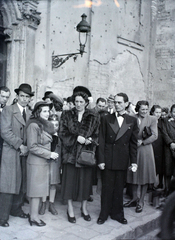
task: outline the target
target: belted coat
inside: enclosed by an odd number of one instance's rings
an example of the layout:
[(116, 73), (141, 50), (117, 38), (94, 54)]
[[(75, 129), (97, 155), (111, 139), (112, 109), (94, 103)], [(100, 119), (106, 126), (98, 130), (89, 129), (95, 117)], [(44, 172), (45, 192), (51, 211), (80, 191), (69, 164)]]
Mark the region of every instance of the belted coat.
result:
[[(1, 114), (1, 136), (4, 140), (3, 144), (2, 153), (1, 165), (0, 174), (0, 192), (7, 193), (15, 194), (19, 194), (20, 189), (23, 178), (23, 192), (27, 191), (26, 190), (26, 157), (22, 157), (24, 161), (21, 161), (20, 153), (19, 148), (22, 144), (26, 146), (26, 137), (25, 122), (23, 118), (19, 108), (17, 104), (13, 104), (15, 105), (6, 106), (3, 110)], [(26, 110), (26, 121), (30, 118), (31, 112), (27, 107)]]

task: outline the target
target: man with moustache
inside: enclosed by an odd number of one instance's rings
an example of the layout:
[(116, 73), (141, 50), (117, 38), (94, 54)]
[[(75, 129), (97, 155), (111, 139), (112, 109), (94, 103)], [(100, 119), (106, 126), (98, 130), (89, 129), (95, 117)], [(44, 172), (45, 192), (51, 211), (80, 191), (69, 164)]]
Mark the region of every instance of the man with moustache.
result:
[(26, 136), (25, 125), (31, 114), (31, 113), (27, 106), (29, 102), (31, 97), (34, 96), (34, 92), (32, 92), (31, 85), (24, 83), (19, 86), (19, 88), (15, 89), (17, 101), (14, 105), (6, 106), (3, 110), (1, 114), (1, 136), (4, 140), (3, 144), (2, 153), (0, 175), (0, 226), (4, 227), (8, 227), (10, 225), (8, 223), (9, 215), (22, 218), (26, 218), (29, 216), (23, 212), (22, 207), (23, 203), (24, 195), (26, 191), (26, 157), (28, 153), (26, 142)]
[(112, 114), (109, 114), (103, 117), (102, 117), (101, 121), (99, 137), (99, 148), (98, 155), (99, 153), (98, 164), (99, 167), (102, 171), (102, 183), (101, 206), (101, 211), (98, 219), (96, 224), (103, 224), (107, 220), (108, 216), (122, 224), (127, 224), (127, 221), (124, 216), (123, 205), (123, 192), (124, 186), (126, 179), (126, 174), (130, 159), (131, 167), (132, 172), (137, 170), (137, 139), (138, 131), (137, 121), (135, 117), (126, 114), (125, 109), (128, 105), (128, 96), (124, 93), (118, 93), (114, 98), (114, 103), (116, 111)]

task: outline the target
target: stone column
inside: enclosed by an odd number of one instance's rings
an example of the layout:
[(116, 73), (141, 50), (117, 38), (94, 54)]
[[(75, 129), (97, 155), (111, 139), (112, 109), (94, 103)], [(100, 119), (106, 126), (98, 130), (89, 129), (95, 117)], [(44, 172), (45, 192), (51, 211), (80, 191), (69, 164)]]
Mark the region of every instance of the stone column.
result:
[(40, 14), (37, 10), (38, 1), (34, 0), (20, 0), (16, 1), (10, 0), (2, 0), (1, 5), (1, 10), (3, 17), (5, 32), (7, 35), (6, 43), (7, 41), (7, 77), (6, 81), (7, 85), (12, 91), (12, 99), (15, 97), (13, 89), (17, 87), (23, 82), (29, 83), (35, 91), (34, 74), (33, 76), (34, 70), (35, 46), (35, 33), (38, 26), (40, 22)]

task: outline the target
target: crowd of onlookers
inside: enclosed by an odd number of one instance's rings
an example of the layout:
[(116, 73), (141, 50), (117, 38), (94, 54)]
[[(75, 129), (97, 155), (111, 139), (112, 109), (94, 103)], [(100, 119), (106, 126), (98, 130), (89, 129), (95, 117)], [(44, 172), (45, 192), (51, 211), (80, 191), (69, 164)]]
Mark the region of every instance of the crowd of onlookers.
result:
[[(9, 105), (10, 90), (6, 87), (0, 87), (0, 190), (0, 226), (5, 227), (9, 226), (8, 220), (10, 215), (28, 219), (30, 225), (45, 226), (45, 222), (40, 219), (39, 215), (44, 215), (48, 201), (49, 211), (54, 215), (59, 214), (54, 204), (56, 194), (57, 184), (61, 184), (61, 198), (67, 202), (67, 217), (69, 222), (76, 223), (76, 218), (74, 212), (73, 201), (81, 201), (81, 215), (85, 221), (91, 221), (91, 217), (87, 209), (87, 201), (93, 201), (92, 185), (97, 183), (97, 191), (101, 196), (101, 210), (96, 224), (103, 224), (109, 216), (122, 224), (127, 224), (124, 214), (124, 207), (135, 207), (135, 213), (143, 212), (145, 195), (149, 189), (163, 189), (165, 196), (169, 193), (170, 180), (175, 176), (175, 103), (170, 109), (155, 105), (150, 107), (148, 101), (144, 100), (138, 101), (135, 105), (129, 101), (128, 96), (124, 93), (119, 93), (115, 95), (110, 94), (108, 98), (99, 97), (96, 101), (95, 107), (92, 107), (92, 96), (90, 90), (83, 86), (74, 87), (72, 97), (62, 98), (51, 91), (45, 92), (42, 100), (37, 102), (33, 105), (32, 99), (34, 95), (30, 84), (24, 83), (15, 89), (16, 97)], [(123, 190), (126, 186), (129, 190), (131, 200), (123, 204)], [(22, 209), (24, 201), (29, 201), (29, 214), (24, 213)], [(98, 161), (94, 164), (94, 157)], [(86, 163), (82, 163), (85, 157)]]

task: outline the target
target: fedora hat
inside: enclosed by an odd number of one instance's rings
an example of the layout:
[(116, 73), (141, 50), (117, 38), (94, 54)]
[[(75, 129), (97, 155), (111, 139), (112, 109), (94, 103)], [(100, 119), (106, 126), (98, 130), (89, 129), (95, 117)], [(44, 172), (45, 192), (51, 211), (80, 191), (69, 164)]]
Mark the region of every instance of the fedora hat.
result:
[(47, 91), (44, 93), (44, 97), (41, 99), (45, 100), (46, 98), (50, 98), (50, 96), (49, 95), (54, 92), (50, 91)]
[(89, 98), (90, 97), (92, 96), (91, 93), (88, 88), (87, 88), (83, 86), (78, 86), (74, 88), (73, 91), (73, 95), (78, 92), (83, 92), (87, 94)]
[(30, 85), (26, 83), (24, 83), (20, 85), (19, 88), (18, 88), (14, 90), (18, 95), (19, 91), (22, 91), (27, 94), (31, 96), (34, 96), (34, 92), (32, 92), (32, 89)]
[(53, 105), (52, 103), (48, 103), (44, 101), (40, 101), (36, 103), (32, 112), (32, 114), (36, 112), (37, 109), (41, 106), (41, 107), (44, 106), (49, 106), (50, 110), (52, 109)]
[(114, 95), (110, 94), (110, 95), (107, 99), (107, 100), (112, 101), (114, 101)]

